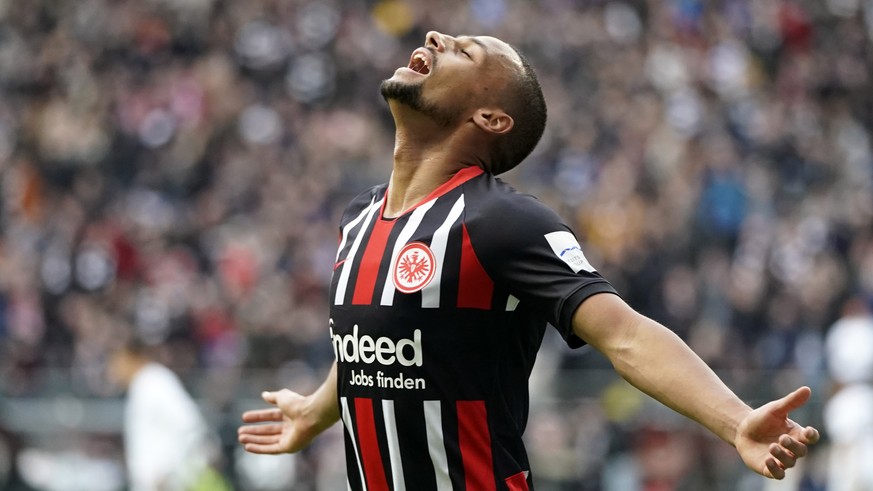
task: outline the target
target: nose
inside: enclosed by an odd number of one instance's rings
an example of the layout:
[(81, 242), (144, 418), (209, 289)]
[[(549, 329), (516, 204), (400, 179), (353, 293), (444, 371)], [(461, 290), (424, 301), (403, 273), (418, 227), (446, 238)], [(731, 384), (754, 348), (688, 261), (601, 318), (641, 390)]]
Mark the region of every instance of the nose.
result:
[(442, 52), (446, 50), (447, 42), (450, 37), (436, 31), (431, 31), (427, 33), (426, 38), (425, 47), (432, 48), (438, 51), (438, 52)]

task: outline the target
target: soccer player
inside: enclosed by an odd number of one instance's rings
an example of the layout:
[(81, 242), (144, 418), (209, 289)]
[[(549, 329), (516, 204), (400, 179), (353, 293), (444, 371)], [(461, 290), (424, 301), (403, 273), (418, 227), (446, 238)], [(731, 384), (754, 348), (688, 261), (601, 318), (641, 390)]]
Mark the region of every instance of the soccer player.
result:
[(286, 389), (262, 394), (272, 408), (245, 412), (238, 438), (247, 451), (266, 454), (299, 451), (328, 426), (343, 420), (350, 490), (532, 490), (533, 480), (522, 440), (528, 412), (528, 379), (547, 324), (555, 326), (571, 348), (587, 343), (606, 355), (623, 378), (665, 405), (695, 420), (733, 446), (751, 470), (779, 480), (820, 436), (815, 428), (798, 426), (787, 414), (807, 402), (811, 391), (805, 387), (754, 410), (742, 402), (673, 332), (631, 309), (587, 260), (573, 233), (555, 213), (530, 196), (519, 194), (495, 177), (520, 163), (533, 150), (545, 127), (546, 107), (538, 80), (528, 63), (513, 47), (493, 37), (454, 37), (431, 31), (407, 63), (380, 86), (397, 125), (391, 181), (366, 191), (352, 201), (341, 220), (339, 245), (331, 283), (329, 333), (337, 359), (323, 385), (308, 397)]
[(126, 465), (129, 477), (128, 488), (133, 491), (165, 491), (207, 489), (221, 491), (229, 489), (223, 478), (210, 466), (217, 451), (217, 435), (213, 434), (195, 402), (175, 373), (153, 359), (148, 346), (136, 339), (132, 339), (114, 351), (110, 361), (110, 376), (127, 389), (123, 433)]

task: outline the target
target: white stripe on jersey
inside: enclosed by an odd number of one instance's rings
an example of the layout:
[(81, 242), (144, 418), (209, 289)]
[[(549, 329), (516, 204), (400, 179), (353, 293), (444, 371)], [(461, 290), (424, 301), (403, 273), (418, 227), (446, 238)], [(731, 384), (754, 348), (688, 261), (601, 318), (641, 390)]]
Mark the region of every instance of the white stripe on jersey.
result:
[(393, 491), (406, 491), (402, 464), (401, 455), (397, 433), (396, 421), (393, 400), (383, 400), (382, 405), (385, 423), (386, 435), (393, 481)]
[(514, 297), (513, 295), (509, 295), (506, 305), (506, 311), (515, 311), (519, 303), (520, 302), (518, 298)]
[(339, 261), (339, 256), (346, 244), (350, 230), (356, 226), (364, 217), (366, 213), (370, 210), (374, 203), (375, 197), (374, 195), (369, 205), (353, 220), (344, 226), (342, 230), (341, 240), (338, 248), (336, 256), (335, 261)]
[(422, 204), (415, 209), (399, 234), (396, 240), (392, 254), (388, 273), (388, 277), (385, 282), (381, 298), (381, 305), (385, 306), (389, 306), (393, 305), (395, 290), (394, 282), (391, 277), (400, 251), (412, 235), (417, 229), (426, 213), (435, 204), (437, 197), (431, 200)]
[(429, 453), (433, 464), (436, 477), (437, 491), (452, 491), (452, 485), (449, 474), (447, 458), (443, 436), (441, 413), (441, 402), (437, 400), (435, 401), (423, 401)]
[(338, 281), (334, 303), (336, 305), (341, 305), (345, 295), (351, 270), (351, 266), (361, 243), (366, 230), (373, 216), (381, 207), (384, 197), (377, 202), (372, 203), (368, 209), (360, 214), (357, 220), (366, 213), (366, 218), (349, 251), (343, 263), (339, 267), (341, 268), (340, 277)]
[(342, 415), (342, 419), (352, 443), (352, 447), (354, 448), (356, 460), (358, 465), (362, 488), (365, 491), (367, 490), (366, 482), (358, 449), (355, 437), (355, 431), (351, 419), (348, 407), (348, 402), (346, 397), (341, 397)]
[(465, 205), (463, 193), (454, 204), (444, 222), (435, 232), (433, 236), (430, 248), (434, 255), (436, 268), (434, 276), (428, 285), (422, 289), (422, 308), (438, 308), (440, 301), (440, 283), (447, 246), (448, 236), (451, 227), (461, 214)]

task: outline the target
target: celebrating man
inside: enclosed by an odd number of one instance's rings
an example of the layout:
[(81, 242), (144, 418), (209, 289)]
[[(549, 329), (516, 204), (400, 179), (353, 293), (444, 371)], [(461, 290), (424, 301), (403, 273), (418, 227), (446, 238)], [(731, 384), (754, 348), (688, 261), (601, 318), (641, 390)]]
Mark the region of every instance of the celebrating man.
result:
[(518, 193), (494, 176), (515, 167), (532, 151), (543, 133), (547, 110), (536, 75), (519, 51), (494, 37), (454, 37), (431, 31), (407, 63), (380, 87), (397, 124), (393, 169), (389, 182), (361, 193), (347, 208), (340, 225), (340, 241), (331, 284), (329, 334), (337, 359), (325, 383), (308, 397), (286, 389), (263, 394), (275, 408), (245, 412), (238, 438), (248, 451), (258, 453), (296, 452), (340, 418), (344, 424), (349, 488), (356, 490), (532, 490), (533, 481), (522, 439), (528, 412), (528, 379), (547, 324), (554, 325), (572, 348), (588, 343), (608, 357), (621, 377), (664, 404), (696, 421), (733, 446), (751, 470), (779, 480), (820, 436), (814, 428), (798, 426), (787, 413), (805, 403), (811, 392), (805, 387), (754, 410), (738, 399), (674, 333), (631, 309), (587, 260), (572, 230), (553, 212), (532, 197)]

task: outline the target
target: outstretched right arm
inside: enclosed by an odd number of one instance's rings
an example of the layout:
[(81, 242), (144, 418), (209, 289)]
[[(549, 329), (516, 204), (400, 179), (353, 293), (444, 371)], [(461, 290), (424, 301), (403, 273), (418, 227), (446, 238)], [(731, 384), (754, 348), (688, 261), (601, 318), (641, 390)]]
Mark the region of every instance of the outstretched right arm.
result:
[(262, 399), (276, 407), (266, 409), (247, 411), (241, 416), (245, 424), (238, 429), (238, 439), (247, 451), (260, 454), (294, 453), (306, 447), (315, 437), (338, 421), (340, 416), (337, 401), (337, 368), (335, 362), (324, 382), (314, 393), (306, 397), (287, 389), (274, 392), (262, 392)]

